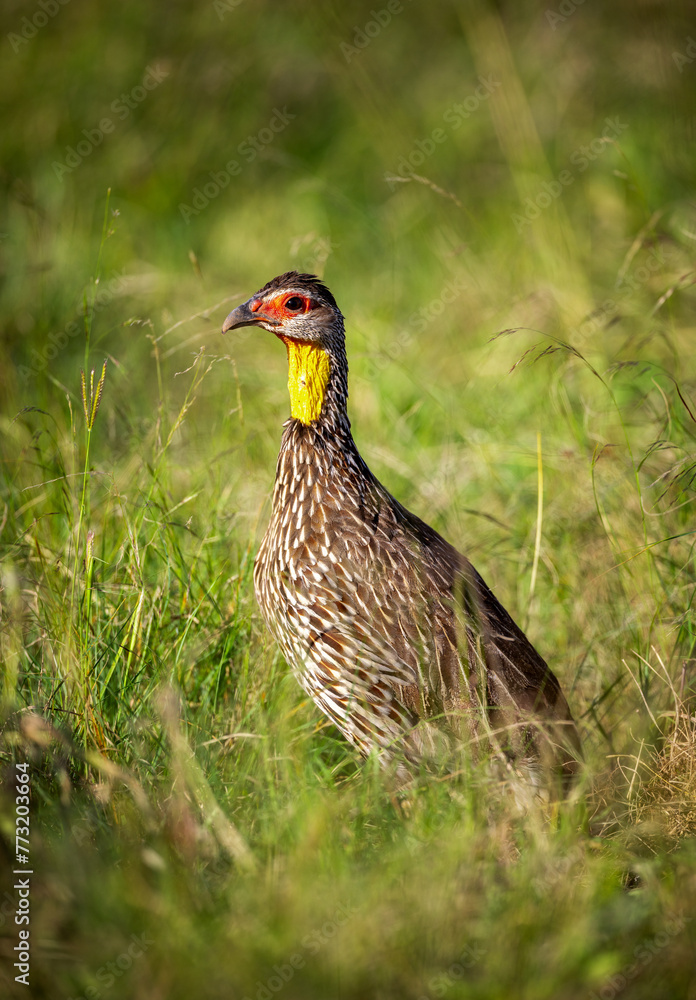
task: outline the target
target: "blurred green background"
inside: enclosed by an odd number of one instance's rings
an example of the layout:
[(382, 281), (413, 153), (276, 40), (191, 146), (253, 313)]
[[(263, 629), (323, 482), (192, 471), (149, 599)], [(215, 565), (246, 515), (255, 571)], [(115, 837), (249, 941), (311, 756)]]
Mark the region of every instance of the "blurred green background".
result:
[[(696, 777), (693, 762), (695, 321), (694, 307), (696, 22), (691, 2), (384, 2), (352, 4), (237, 0), (106, 5), (5, 0), (1, 19), (0, 341), (3, 846), (13, 859), (13, 764), (32, 762), (34, 882), (33, 997), (283, 996), (288, 997), (693, 997)], [(558, 674), (582, 729), (588, 761), (586, 824), (568, 807), (550, 821), (519, 814), (484, 778), (423, 780), (404, 807), (372, 764), (363, 767), (303, 697), (265, 633), (254, 602), (249, 570), (266, 522), (281, 425), (288, 412), (285, 352), (261, 331), (219, 335), (227, 311), (289, 268), (316, 272), (328, 282), (347, 319), (353, 433), (366, 461), (397, 497), (467, 553)], [(19, 994), (9, 964), (17, 930), (2, 909), (0, 983)], [(108, 361), (97, 418), (83, 413), (80, 369), (98, 379)], [(127, 954), (134, 933), (152, 942), (115, 973), (104, 966)], [(637, 872), (643, 888), (625, 892)]]

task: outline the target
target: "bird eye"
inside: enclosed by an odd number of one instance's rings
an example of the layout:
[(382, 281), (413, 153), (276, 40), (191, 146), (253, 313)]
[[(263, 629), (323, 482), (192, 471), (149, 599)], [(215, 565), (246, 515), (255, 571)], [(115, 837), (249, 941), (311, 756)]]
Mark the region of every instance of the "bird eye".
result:
[(295, 295), (286, 300), (285, 305), (284, 303), (286, 309), (292, 312), (296, 312), (303, 311), (305, 306), (304, 300), (300, 297)]

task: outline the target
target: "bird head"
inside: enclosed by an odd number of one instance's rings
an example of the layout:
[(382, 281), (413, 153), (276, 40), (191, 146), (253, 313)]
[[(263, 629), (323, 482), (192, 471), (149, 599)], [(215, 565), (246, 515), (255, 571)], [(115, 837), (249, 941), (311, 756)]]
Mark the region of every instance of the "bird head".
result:
[(337, 376), (342, 395), (347, 395), (345, 384), (346, 370), (343, 317), (331, 292), (315, 275), (287, 272), (271, 281), (228, 315), (222, 327), (222, 333), (246, 326), (258, 326), (275, 334), (286, 345), (289, 365), (289, 386), (292, 416), (307, 425), (318, 419), (325, 404), (332, 376)]

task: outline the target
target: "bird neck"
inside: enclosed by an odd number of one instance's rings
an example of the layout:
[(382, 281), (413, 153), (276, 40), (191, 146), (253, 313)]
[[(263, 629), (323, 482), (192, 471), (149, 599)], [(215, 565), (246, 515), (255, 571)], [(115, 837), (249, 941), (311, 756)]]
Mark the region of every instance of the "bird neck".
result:
[(299, 420), (305, 425), (317, 420), (322, 410), (330, 375), (330, 365), (328, 356), (324, 350), (315, 344), (284, 338), (288, 359), (288, 386), (290, 397), (292, 417)]
[(317, 421), (338, 417), (346, 413), (347, 387), (347, 363), (344, 350), (337, 352), (333, 349), (330, 353), (316, 344), (283, 337), (287, 349), (288, 363), (288, 384), (292, 417), (307, 426)]

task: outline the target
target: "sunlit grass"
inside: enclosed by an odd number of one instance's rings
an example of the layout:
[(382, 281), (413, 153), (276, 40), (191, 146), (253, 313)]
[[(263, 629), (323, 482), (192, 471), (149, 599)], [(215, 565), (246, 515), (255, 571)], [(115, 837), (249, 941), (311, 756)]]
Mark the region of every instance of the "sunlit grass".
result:
[[(32, 991), (36, 996), (219, 997), (559, 997), (688, 995), (694, 948), (694, 495), (693, 208), (684, 134), (691, 80), (671, 56), (687, 46), (676, 9), (671, 34), (647, 15), (643, 37), (628, 3), (602, 13), (584, 4), (555, 32), (542, 10), (443, 7), (442, 20), (409, 6), (350, 64), (339, 49), (371, 11), (240, 4), (220, 20), (212, 5), (189, 17), (177, 9), (150, 25), (142, 8), (127, 4), (87, 19), (70, 5), (0, 69), (12, 120), (2, 139), (14, 179), (4, 177), (0, 358), (2, 762), (0, 831), (14, 857), (12, 762), (32, 764)], [(397, 497), (468, 554), (558, 674), (582, 731), (588, 771), (570, 802), (521, 813), (497, 775), (463, 757), (456, 774), (421, 774), (400, 794), (374, 760), (362, 763), (304, 697), (263, 626), (253, 597), (252, 562), (265, 525), (282, 421), (288, 412), (285, 351), (263, 331), (218, 332), (229, 307), (290, 266), (322, 272), (346, 316), (351, 377), (349, 409), (356, 441), (372, 469)], [(159, 59), (171, 74), (76, 171), (58, 181), (51, 164)], [(296, 118), (187, 224), (179, 208), (285, 103)], [(457, 130), (442, 117), (488, 73), (501, 83)], [(580, 172), (574, 153), (616, 116), (628, 125)], [(437, 126), (447, 134), (410, 179), (386, 180)], [(573, 180), (527, 226), (513, 220), (568, 168)], [(3, 958), (16, 943), (15, 926), (1, 907)], [(56, 78), (79, 80), (65, 111)], [(0, 982), (7, 993), (16, 986), (5, 962)]]

